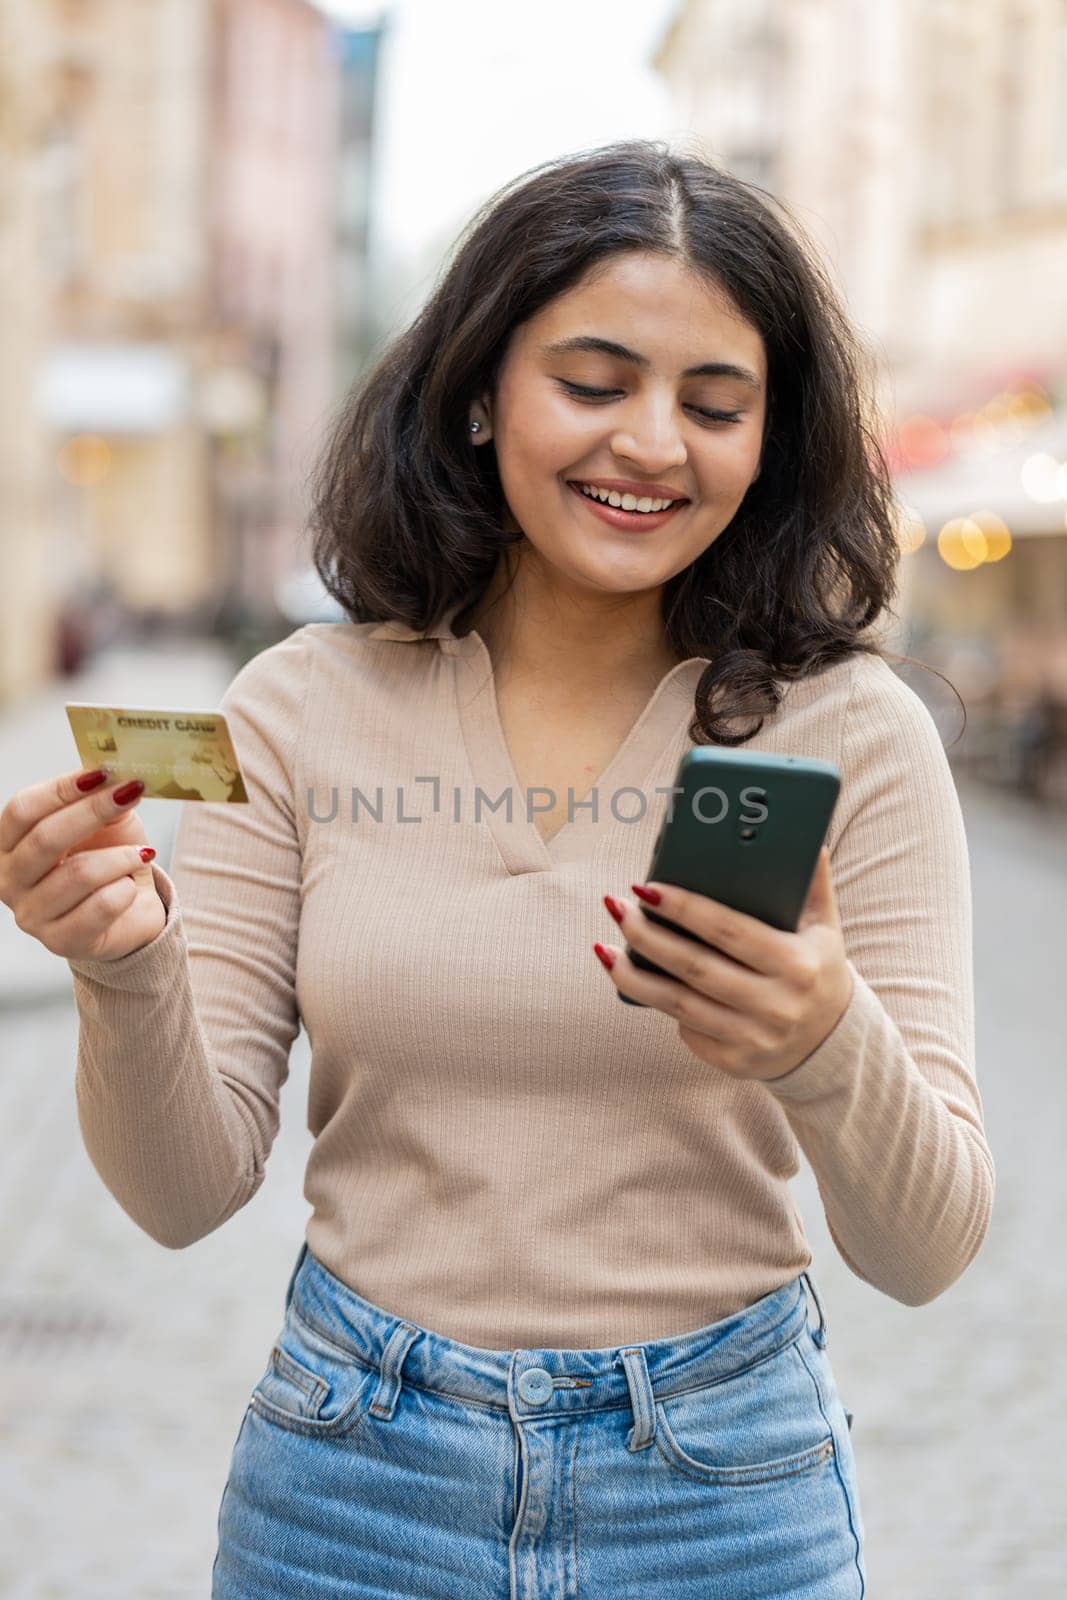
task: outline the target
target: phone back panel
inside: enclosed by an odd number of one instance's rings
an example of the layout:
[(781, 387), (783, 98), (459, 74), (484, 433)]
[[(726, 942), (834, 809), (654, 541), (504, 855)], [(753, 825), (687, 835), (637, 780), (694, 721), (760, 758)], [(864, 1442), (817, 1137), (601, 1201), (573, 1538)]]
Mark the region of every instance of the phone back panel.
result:
[[(647, 881), (677, 884), (756, 917), (781, 930), (795, 932), (840, 790), (840, 772), (832, 763), (804, 757), (699, 745), (686, 753), (679, 766), (671, 822), (665, 817), (656, 840)], [(641, 954), (626, 947), (632, 963), (654, 973), (661, 970)], [(642, 905), (644, 915), (683, 935), (689, 932)]]

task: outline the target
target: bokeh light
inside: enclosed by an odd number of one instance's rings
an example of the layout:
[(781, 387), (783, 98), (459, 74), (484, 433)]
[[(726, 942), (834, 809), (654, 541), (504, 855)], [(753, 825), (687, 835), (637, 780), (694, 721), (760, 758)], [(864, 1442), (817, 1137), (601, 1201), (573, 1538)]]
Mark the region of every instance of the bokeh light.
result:
[(957, 517), (945, 522), (938, 535), (937, 548), (942, 560), (952, 569), (960, 571), (970, 570), (980, 565), (986, 559), (987, 547), (986, 537), (977, 521), (971, 518)]
[(107, 440), (98, 435), (90, 433), (80, 433), (67, 440), (58, 451), (56, 461), (58, 472), (70, 483), (78, 487), (89, 487), (101, 481), (112, 468), (112, 450)]
[(1049, 420), (1052, 415), (1052, 407), (1046, 391), (1040, 385), (1026, 385), (1015, 392), (1012, 398), (1013, 408), (1017, 416), (1029, 426)]
[(995, 562), (1004, 558), (1012, 548), (1012, 536), (1009, 528), (1002, 518), (990, 509), (984, 508), (975, 512), (970, 520), (979, 527), (985, 539), (986, 553), (984, 558), (986, 562)]
[(945, 428), (931, 416), (915, 414), (907, 418), (900, 424), (897, 434), (897, 449), (902, 463), (914, 469), (935, 465), (944, 459), (949, 450), (949, 437)]
[(956, 448), (966, 451), (981, 451), (987, 453), (999, 447), (1001, 442), (998, 438), (997, 428), (986, 412), (966, 411), (957, 416), (949, 426), (949, 437)]
[(1031, 499), (1039, 503), (1052, 503), (1060, 498), (1059, 476), (1060, 464), (1051, 454), (1041, 452), (1028, 457), (1021, 470), (1020, 477), (1022, 486)]

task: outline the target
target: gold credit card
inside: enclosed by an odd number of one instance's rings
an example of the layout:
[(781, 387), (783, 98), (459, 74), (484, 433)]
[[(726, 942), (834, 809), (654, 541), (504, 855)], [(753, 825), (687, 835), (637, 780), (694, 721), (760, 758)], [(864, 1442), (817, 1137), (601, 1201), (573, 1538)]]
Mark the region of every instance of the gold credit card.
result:
[(144, 798), (234, 803), (249, 803), (247, 791), (224, 715), (221, 711), (186, 711), (154, 707), (117, 707), (88, 703), (67, 703), (65, 707), (80, 759), (86, 769), (102, 769), (114, 778), (145, 781)]

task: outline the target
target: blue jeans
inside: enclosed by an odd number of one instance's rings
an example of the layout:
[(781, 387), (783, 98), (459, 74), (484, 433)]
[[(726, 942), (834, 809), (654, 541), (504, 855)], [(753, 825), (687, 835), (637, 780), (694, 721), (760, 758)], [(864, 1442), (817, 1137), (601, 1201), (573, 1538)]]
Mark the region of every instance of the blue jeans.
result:
[[(383, 1310), (361, 1297), (326, 1270), (304, 1243), (288, 1286), (283, 1326), (242, 1420), (220, 1506), (212, 1600), (665, 1600), (855, 1600), (864, 1595), (863, 1533), (850, 1429), (825, 1349), (826, 1329), (817, 1292), (806, 1272), (727, 1319), (656, 1342), (608, 1348), (491, 1350), (459, 1343)], [(819, 1326), (809, 1327), (809, 1293)]]

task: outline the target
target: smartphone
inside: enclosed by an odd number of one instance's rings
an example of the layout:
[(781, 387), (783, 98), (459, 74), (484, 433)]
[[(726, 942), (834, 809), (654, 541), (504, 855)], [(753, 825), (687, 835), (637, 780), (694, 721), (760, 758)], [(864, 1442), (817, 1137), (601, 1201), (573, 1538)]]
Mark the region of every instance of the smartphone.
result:
[[(681, 759), (645, 881), (669, 883), (706, 896), (755, 917), (782, 931), (796, 930), (840, 791), (840, 770), (832, 763), (800, 755), (776, 754), (713, 746), (696, 746)], [(679, 934), (702, 943), (696, 935), (642, 904), (643, 915)], [(673, 976), (627, 945), (625, 951), (634, 965), (652, 973)], [(629, 1005), (644, 1005), (617, 990), (618, 998)]]

